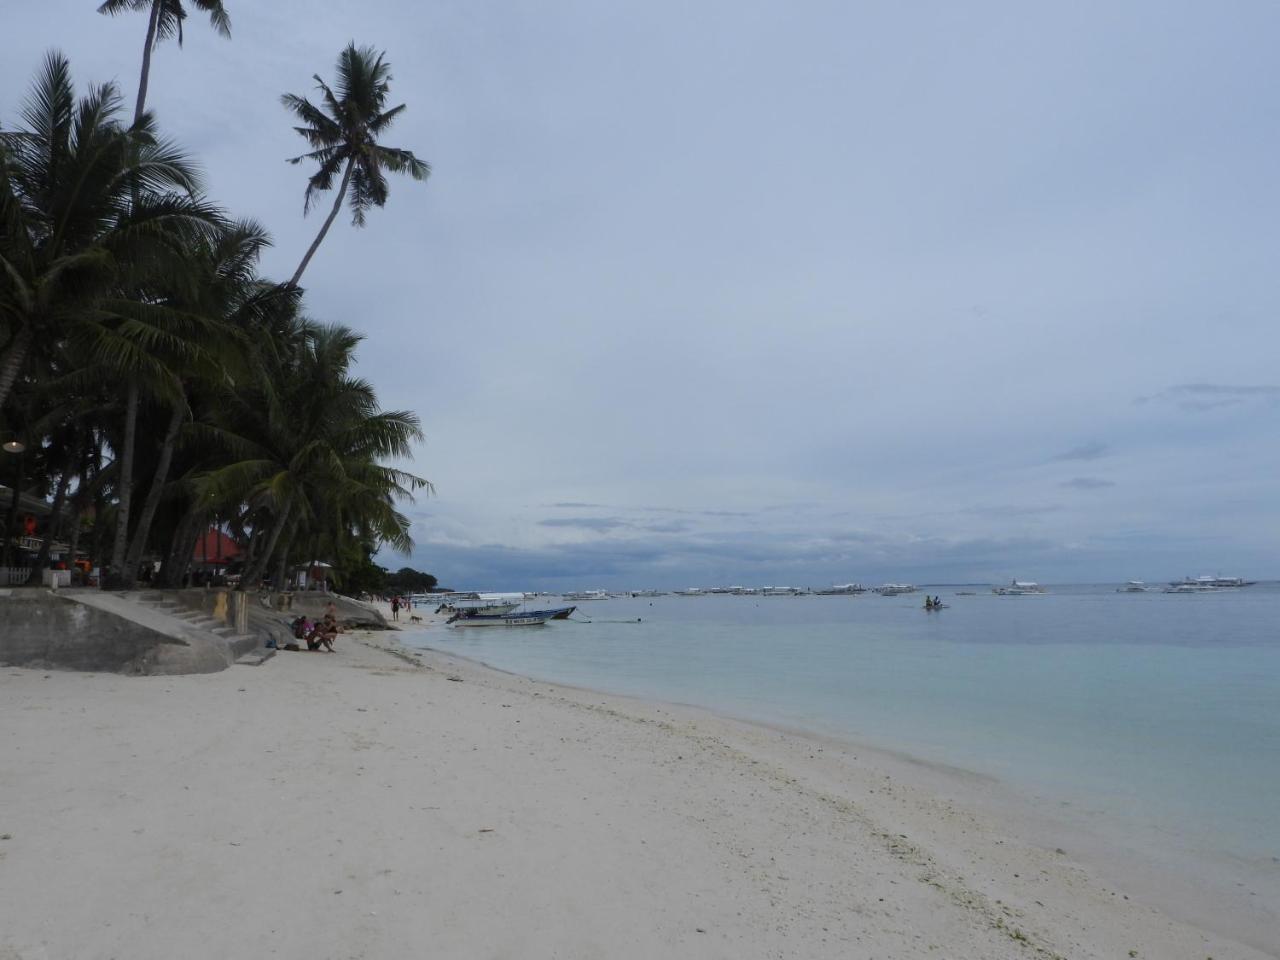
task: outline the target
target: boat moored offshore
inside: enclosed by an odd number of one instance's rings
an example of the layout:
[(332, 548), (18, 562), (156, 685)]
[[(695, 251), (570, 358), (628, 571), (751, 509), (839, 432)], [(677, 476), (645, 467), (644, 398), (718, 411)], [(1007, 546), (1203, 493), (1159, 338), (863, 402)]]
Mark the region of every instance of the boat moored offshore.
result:
[(997, 595), (1005, 596), (1014, 595), (1034, 595), (1047, 594), (1046, 590), (1034, 581), (1020, 581), (1015, 579), (1007, 586), (1000, 586), (994, 587), (992, 592)]

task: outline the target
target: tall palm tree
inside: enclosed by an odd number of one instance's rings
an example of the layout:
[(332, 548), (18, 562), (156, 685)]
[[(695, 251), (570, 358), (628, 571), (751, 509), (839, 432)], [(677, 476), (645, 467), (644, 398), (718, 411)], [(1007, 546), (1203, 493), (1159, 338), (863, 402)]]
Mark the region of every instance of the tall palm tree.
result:
[[(161, 40), (176, 36), (179, 46), (183, 43), (183, 22), (188, 15), (182, 0), (106, 0), (98, 8), (99, 14), (114, 15), (125, 12), (149, 10), (149, 21), (144, 50), (134, 117), (135, 124), (145, 111), (149, 80), (152, 52)], [(230, 19), (222, 0), (190, 0), (194, 7), (209, 14), (212, 25), (216, 31), (225, 37), (230, 37)]]
[(406, 104), (386, 108), (392, 76), (384, 54), (371, 47), (357, 48), (353, 42), (338, 55), (336, 93), (316, 74), (314, 79), (322, 95), (323, 109), (294, 94), (284, 94), (281, 101), (303, 124), (294, 128), (313, 150), (287, 161), (295, 165), (308, 160), (317, 162), (319, 168), (309, 179), (305, 195), (304, 212), (309, 212), (318, 194), (330, 190), (340, 173), (342, 179), (333, 207), (288, 285), (296, 286), (330, 228), (349, 192), (354, 225), (363, 227), (368, 209), (385, 205), (390, 193), (384, 171), (407, 174), (416, 180), (426, 180), (431, 167), (408, 150), (384, 146), (377, 140), (406, 108)]
[[(175, 37), (180, 47), (183, 42), (183, 23), (188, 14), (183, 0), (105, 0), (98, 8), (99, 14), (112, 15), (133, 11), (148, 10), (149, 15), (133, 121), (135, 127), (144, 122), (153, 49), (164, 39)], [(135, 434), (140, 401), (138, 384), (130, 378), (126, 391), (126, 423), (120, 451), (120, 501), (112, 567), (118, 573), (124, 556), (126, 534), (129, 523), (132, 493)], [(225, 37), (230, 37), (230, 18), (221, 0), (190, 0), (194, 7), (209, 14), (211, 23), (215, 30)]]

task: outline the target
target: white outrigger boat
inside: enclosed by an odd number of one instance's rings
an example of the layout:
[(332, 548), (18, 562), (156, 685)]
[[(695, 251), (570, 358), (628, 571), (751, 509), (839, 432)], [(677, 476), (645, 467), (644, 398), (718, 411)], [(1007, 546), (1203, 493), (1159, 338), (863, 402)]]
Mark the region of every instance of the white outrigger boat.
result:
[(1211, 592), (1225, 588), (1240, 588), (1251, 585), (1257, 581), (1247, 581), (1239, 577), (1201, 576), (1194, 579), (1187, 577), (1180, 581), (1170, 582), (1167, 593), (1190, 593)]
[(462, 614), (468, 616), (486, 616), (505, 615), (517, 609), (525, 598), (523, 593), (473, 593), (459, 595), (438, 607), (437, 613)]
[(855, 595), (867, 592), (866, 588), (857, 583), (850, 583), (846, 584), (839, 584), (824, 588), (817, 589), (812, 592), (816, 595), (825, 596), (836, 596)]
[(1137, 580), (1130, 580), (1123, 586), (1116, 589), (1116, 593), (1142, 593), (1149, 592), (1149, 589), (1143, 581)]
[(1047, 594), (1046, 590), (1034, 581), (1019, 581), (1015, 579), (1007, 586), (994, 587), (992, 592), (997, 595), (1006, 596), (1015, 595), (1038, 595)]
[(477, 614), (462, 612), (455, 613), (445, 624), (458, 627), (467, 626), (530, 626), (541, 625), (553, 619), (567, 619), (576, 609), (575, 605), (541, 610), (508, 612), (500, 614)]
[(882, 596), (894, 596), (913, 593), (917, 591), (917, 586), (910, 584), (888, 583), (878, 587), (874, 588), (874, 592)]
[(563, 599), (575, 601), (604, 600), (609, 598), (609, 594), (603, 590), (587, 590), (585, 591), (566, 592), (562, 595)]

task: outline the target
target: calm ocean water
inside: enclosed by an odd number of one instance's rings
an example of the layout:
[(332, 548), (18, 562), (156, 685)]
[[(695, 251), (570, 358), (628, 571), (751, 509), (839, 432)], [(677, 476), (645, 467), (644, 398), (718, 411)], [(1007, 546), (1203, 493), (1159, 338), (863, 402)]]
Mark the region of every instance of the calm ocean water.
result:
[(1202, 595), (1116, 594), (1113, 586), (1052, 587), (1045, 596), (997, 597), (986, 588), (932, 587), (951, 608), (933, 614), (922, 611), (923, 593), (893, 597), (671, 597), (598, 601), (579, 605), (589, 623), (561, 622), (537, 628), (436, 630), (403, 638), (532, 677), (709, 708), (733, 716), (837, 735), (997, 777), (1022, 790), (1068, 800), (1095, 814), (1149, 833), (1148, 841), (1270, 864), (1280, 848), (1280, 583)]

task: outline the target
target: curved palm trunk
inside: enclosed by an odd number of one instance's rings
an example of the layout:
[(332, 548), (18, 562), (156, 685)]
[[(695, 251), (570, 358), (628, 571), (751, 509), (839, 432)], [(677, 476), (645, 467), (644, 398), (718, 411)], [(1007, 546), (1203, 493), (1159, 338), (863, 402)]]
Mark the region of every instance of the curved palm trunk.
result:
[(267, 541), (246, 572), (242, 575), (239, 587), (242, 591), (251, 587), (255, 589), (261, 580), (269, 561), (275, 550), (281, 536), (289, 522), (293, 498), (292, 494), (286, 496), (279, 515), (274, 523)]
[(300, 279), (322, 242), (340, 210), (352, 176), (354, 164), (354, 156), (348, 160), (339, 192), (331, 211), (288, 284), (289, 287), (296, 287)]
[(21, 370), (34, 336), (31, 326), (25, 326), (17, 332), (0, 361), (0, 408), (3, 406)]
[(145, 111), (145, 106), (148, 92), (152, 53), (155, 46), (155, 41), (161, 5), (162, 0), (153, 0), (144, 50), (134, 117), (135, 126)]
[(124, 586), (132, 586), (136, 580), (138, 567), (150, 533), (150, 529), (163, 494), (178, 436), (184, 417), (184, 404), (178, 402), (173, 409), (160, 452), (153, 480), (139, 517), (126, 559), (123, 572)]
[(126, 403), (123, 446), (119, 454), (118, 497), (117, 518), (112, 551), (109, 566), (112, 580), (122, 576), (125, 563), (133, 484), (132, 471), (139, 400), (137, 383), (131, 382), (128, 388)]

